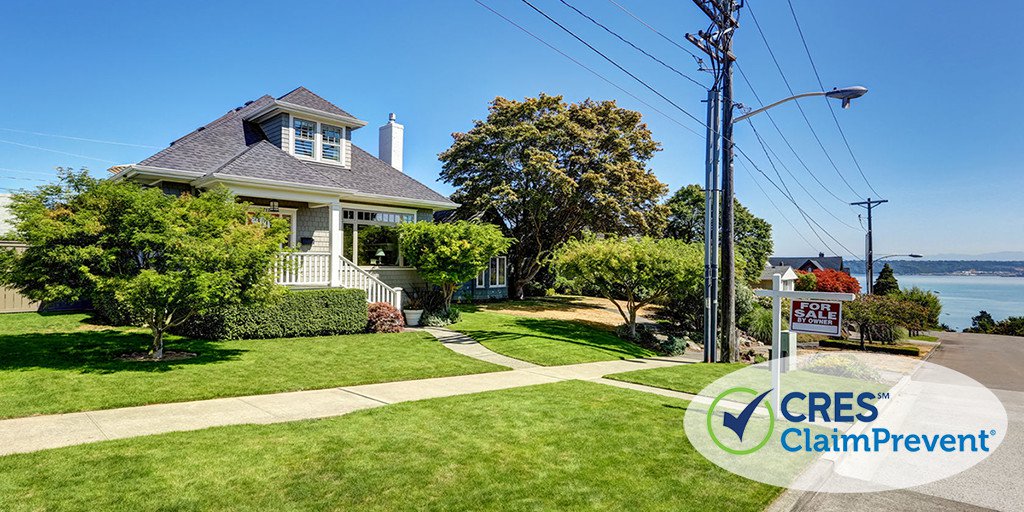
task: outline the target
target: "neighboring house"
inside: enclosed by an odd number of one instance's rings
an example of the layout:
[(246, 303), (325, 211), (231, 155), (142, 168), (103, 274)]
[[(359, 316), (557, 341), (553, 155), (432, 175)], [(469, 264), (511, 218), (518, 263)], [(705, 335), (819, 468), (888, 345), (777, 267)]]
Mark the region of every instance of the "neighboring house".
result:
[(758, 287), (764, 289), (773, 289), (773, 274), (780, 274), (782, 278), (782, 291), (794, 291), (798, 276), (791, 266), (787, 265), (779, 266), (766, 266), (759, 279)]
[(379, 151), (376, 157), (351, 143), (351, 132), (368, 124), (305, 88), (300, 87), (280, 97), (263, 96), (231, 110), (219, 118), (173, 142), (169, 147), (138, 163), (110, 168), (114, 179), (128, 179), (175, 193), (224, 185), (255, 207), (288, 220), (292, 226), (288, 244), (299, 251), (280, 256), (294, 265), (281, 265), (276, 277), (280, 284), (296, 287), (349, 287), (366, 289), (370, 301), (385, 301), (401, 307), (402, 289), (426, 285), (414, 270), (407, 264), (398, 250), (396, 224), (420, 220), (431, 221), (436, 212), (454, 209), (459, 206), (403, 172), (403, 126), (396, 122), (394, 114), (379, 130)]
[(790, 266), (797, 270), (807, 272), (811, 272), (815, 270), (830, 269), (849, 273), (848, 269), (844, 267), (842, 256), (834, 256), (826, 257), (823, 253), (819, 253), (818, 257), (771, 257), (767, 259), (770, 266)]

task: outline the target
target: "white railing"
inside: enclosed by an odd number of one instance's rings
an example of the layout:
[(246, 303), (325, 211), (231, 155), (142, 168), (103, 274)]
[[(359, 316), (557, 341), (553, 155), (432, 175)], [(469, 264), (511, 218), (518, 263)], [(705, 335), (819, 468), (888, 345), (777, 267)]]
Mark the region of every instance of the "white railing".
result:
[[(331, 274), (331, 254), (326, 252), (293, 252), (279, 254), (274, 270), (275, 279), (278, 284), (290, 286), (332, 286)], [(376, 276), (359, 267), (351, 261), (339, 255), (337, 270), (337, 282), (334, 286), (361, 289), (366, 292), (368, 302), (386, 302), (401, 310), (401, 302), (402, 288), (389, 286)]]
[(322, 252), (293, 252), (291, 253), (280, 253), (275, 268), (276, 283), (283, 285), (330, 285), (330, 253)]
[(362, 289), (366, 291), (368, 302), (386, 302), (401, 310), (401, 297), (402, 289), (398, 287), (391, 287), (372, 274), (361, 268), (351, 261), (343, 257), (339, 256), (340, 261), (338, 278), (341, 287)]

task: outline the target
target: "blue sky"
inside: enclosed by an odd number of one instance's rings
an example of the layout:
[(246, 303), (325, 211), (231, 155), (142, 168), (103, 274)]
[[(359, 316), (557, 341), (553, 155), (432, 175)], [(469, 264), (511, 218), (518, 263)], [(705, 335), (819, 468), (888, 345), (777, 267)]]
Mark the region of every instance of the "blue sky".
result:
[[(650, 164), (658, 177), (673, 188), (703, 181), (703, 140), (557, 54), (470, 0), (427, 2), (43, 2), (6, 4), (0, 26), (3, 112), (0, 123), (0, 188), (31, 186), (33, 178), (50, 177), (55, 165), (86, 166), (100, 173), (111, 164), (140, 161), (156, 149), (82, 141), (22, 133), (33, 132), (160, 147), (242, 103), (266, 93), (277, 96), (303, 84), (371, 124), (353, 134), (355, 143), (375, 154), (378, 127), (392, 110), (406, 127), (406, 172), (448, 194), (452, 188), (435, 182), (440, 166), (435, 156), (450, 145), (450, 132), (467, 130), (495, 96), (519, 98), (541, 92), (565, 95), (567, 99), (617, 99), (622, 106), (641, 111), (663, 149)], [(890, 203), (878, 208), (875, 219), (876, 252), (975, 253), (1024, 249), (1023, 103), (1016, 95), (1022, 82), (1024, 3), (1004, 1), (979, 9), (954, 1), (861, 2), (793, 1), (825, 87), (861, 84), (871, 92), (837, 116), (869, 181)], [(555, 0), (535, 0), (540, 7), (700, 118), (705, 91), (645, 58)], [(772, 221), (778, 254), (827, 252), (790, 203), (769, 184), (737, 167), (737, 196), (757, 214)], [(667, 114), (700, 131), (698, 126), (518, 1), (484, 0), (491, 6)], [(785, 2), (750, 0), (751, 7), (796, 93), (819, 89)], [(573, 4), (700, 82), (709, 82), (689, 57), (604, 0), (570, 0)], [(749, 15), (742, 13), (735, 51), (762, 100), (774, 100), (789, 95)], [(773, 110), (775, 119), (804, 162), (842, 199), (856, 199), (829, 163), (793, 104)], [(652, 25), (678, 39), (707, 25), (692, 2), (616, 0)], [(811, 97), (802, 104), (831, 158), (862, 199), (869, 191), (846, 150), (823, 99)], [(762, 115), (754, 125), (794, 175), (836, 216), (857, 227), (857, 212), (834, 199), (813, 182)], [(845, 247), (861, 255), (864, 232), (842, 225), (816, 205), (780, 168), (798, 202)], [(775, 176), (749, 125), (739, 125), (735, 140), (769, 174)], [(736, 101), (756, 104), (747, 86), (737, 76)], [(768, 190), (795, 230), (756, 186)], [(836, 253), (850, 254), (823, 234)]]

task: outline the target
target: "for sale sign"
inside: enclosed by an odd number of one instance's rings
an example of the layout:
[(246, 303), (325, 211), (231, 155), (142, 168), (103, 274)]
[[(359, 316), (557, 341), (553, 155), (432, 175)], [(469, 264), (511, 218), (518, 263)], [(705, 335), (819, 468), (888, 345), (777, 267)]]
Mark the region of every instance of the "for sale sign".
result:
[(842, 319), (841, 302), (797, 300), (793, 299), (790, 320), (790, 331), (836, 336), (840, 336)]

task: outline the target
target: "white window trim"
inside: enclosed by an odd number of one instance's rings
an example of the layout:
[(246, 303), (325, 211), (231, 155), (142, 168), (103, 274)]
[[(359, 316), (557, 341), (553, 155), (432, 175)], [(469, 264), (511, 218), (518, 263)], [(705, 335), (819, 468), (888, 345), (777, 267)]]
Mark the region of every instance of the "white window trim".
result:
[[(496, 263), (494, 269), (496, 271), (490, 276), (488, 276), (488, 288), (507, 288), (507, 256), (498, 256), (491, 259)], [(488, 270), (492, 269), (489, 260), (488, 265)], [(491, 284), (492, 281), (497, 284)]]
[[(299, 160), (310, 161), (343, 167), (349, 167), (349, 162), (346, 161), (345, 154), (346, 143), (351, 144), (348, 136), (350, 128), (346, 126), (341, 126), (337, 124), (325, 123), (315, 119), (307, 117), (297, 117), (301, 120), (311, 122), (315, 124), (315, 130), (313, 144), (313, 155), (309, 156), (297, 154), (295, 151), (296, 136), (295, 123), (296, 116), (289, 113), (287, 116), (288, 128), (290, 139), (287, 152)], [(335, 160), (322, 158), (322, 124), (328, 124), (342, 129), (339, 145), (339, 159)]]
[[(344, 157), (345, 127), (327, 123), (318, 123), (318, 133), (320, 150), (317, 155), (323, 163), (342, 164)], [(336, 159), (324, 158), (323, 151), (327, 143), (325, 142), (323, 137), (324, 125), (326, 125), (340, 129), (340, 136), (338, 142), (335, 144), (331, 144), (337, 146), (338, 158)]]

